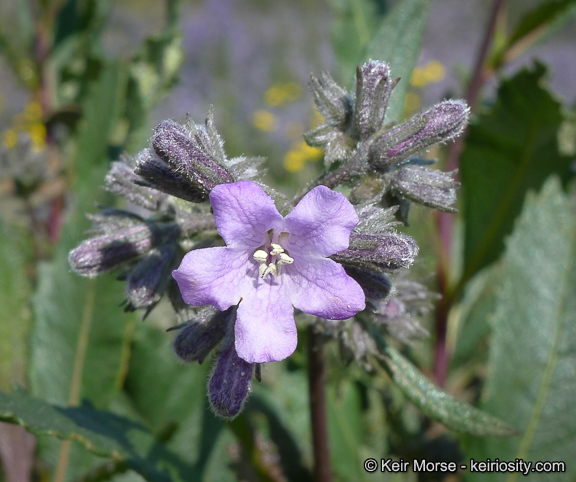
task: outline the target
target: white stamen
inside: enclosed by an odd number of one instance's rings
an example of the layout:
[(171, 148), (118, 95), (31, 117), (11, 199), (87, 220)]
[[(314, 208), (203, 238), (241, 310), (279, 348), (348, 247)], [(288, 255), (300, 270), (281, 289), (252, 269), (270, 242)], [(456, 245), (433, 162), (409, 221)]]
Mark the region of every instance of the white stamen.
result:
[(268, 258), (268, 254), (263, 250), (256, 250), (258, 251), (254, 252), (253, 257), (256, 261), (260, 263), (264, 263), (266, 262)]
[(262, 272), (262, 267), (266, 265), (262, 265), (260, 266), (260, 270), (261, 272), (260, 277), (263, 278), (268, 274), (272, 274), (274, 276), (278, 275), (277, 274), (277, 268), (275, 264), (274, 263), (270, 263)]
[(278, 244), (272, 243), (271, 242), (272, 251), (269, 253), (272, 255), (278, 255), (285, 252), (282, 246)]
[(280, 253), (279, 258), (277, 261), (277, 265), (292, 264), (294, 261), (294, 259), (292, 258), (287, 254), (283, 252), (284, 253)]

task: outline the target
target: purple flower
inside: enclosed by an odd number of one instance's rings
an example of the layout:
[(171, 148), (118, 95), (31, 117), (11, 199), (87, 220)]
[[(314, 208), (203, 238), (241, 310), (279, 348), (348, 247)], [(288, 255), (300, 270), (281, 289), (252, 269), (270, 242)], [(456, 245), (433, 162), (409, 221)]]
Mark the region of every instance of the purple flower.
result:
[(310, 314), (330, 319), (340, 320), (349, 318), (365, 308), (365, 296), (359, 284), (346, 274), (343, 267), (327, 257), (348, 248), (350, 233), (359, 221), (354, 208), (344, 196), (323, 186), (319, 186), (310, 191), (285, 218), (279, 213), (272, 199), (253, 181), (216, 185), (210, 194), (217, 230), (228, 246), (193, 250), (185, 256), (180, 267), (173, 272), (185, 302), (193, 306), (212, 305), (223, 311), (234, 305), (238, 305), (235, 333), (235, 348), (239, 357), (250, 363), (280, 361), (293, 353), (297, 344), (297, 333), (293, 313), (294, 308)]

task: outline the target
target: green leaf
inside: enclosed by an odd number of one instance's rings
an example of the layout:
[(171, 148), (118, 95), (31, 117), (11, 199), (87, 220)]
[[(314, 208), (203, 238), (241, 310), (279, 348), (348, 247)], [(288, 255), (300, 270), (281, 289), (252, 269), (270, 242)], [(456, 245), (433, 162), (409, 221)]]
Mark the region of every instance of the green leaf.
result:
[(341, 79), (345, 85), (351, 82), (357, 66), (361, 64), (365, 55), (365, 51), (370, 41), (377, 29), (386, 12), (385, 2), (378, 0), (330, 0), (330, 4), (336, 13), (331, 30), (331, 41), (340, 67)]
[[(563, 193), (558, 178), (554, 177), (546, 183), (538, 196), (530, 195), (508, 244), (503, 260), (503, 286), (499, 294), (493, 325), (494, 334), (490, 351), (490, 376), (486, 385), (487, 399), (482, 407), (510, 422), (520, 430), (521, 435), (505, 441), (469, 441), (469, 456), (482, 460), (495, 457), (505, 460), (523, 459), (528, 461), (547, 460), (568, 462), (576, 451), (576, 406), (573, 402), (576, 394), (574, 381), (576, 362), (576, 214), (574, 198), (570, 199)], [(573, 480), (576, 473), (576, 465), (567, 463), (565, 473), (548, 476), (537, 474), (536, 480)], [(493, 480), (515, 480), (519, 474), (492, 474)]]
[[(214, 456), (215, 445), (224, 427), (224, 423), (213, 415), (207, 408), (206, 380), (210, 366), (209, 360), (202, 365), (194, 364), (183, 365), (170, 348), (170, 342), (174, 337), (174, 332), (166, 333), (146, 324), (137, 327), (131, 349), (130, 364), (125, 385), (125, 389), (139, 415), (148, 423), (155, 432), (161, 432), (173, 426), (173, 433), (166, 445), (186, 461), (195, 461), (198, 472), (202, 474), (210, 458)], [(221, 458), (224, 454), (216, 454)]]
[(92, 85), (84, 105), (84, 116), (82, 126), (79, 134), (77, 158), (77, 173), (80, 178), (85, 178), (91, 175), (92, 166), (107, 159), (108, 141), (117, 116), (117, 108), (118, 88), (120, 84), (120, 63), (116, 61), (107, 61), (103, 66), (97, 80)]
[(361, 421), (362, 411), (360, 395), (357, 389), (350, 381), (340, 383), (337, 387), (331, 386), (327, 391), (328, 418), (330, 439), (330, 448), (333, 470), (343, 480), (362, 480), (365, 474), (359, 449), (362, 444), (362, 425)]
[(538, 4), (532, 9), (525, 13), (516, 26), (509, 38), (498, 59), (502, 60), (502, 53), (505, 57), (506, 52), (521, 45), (524, 49), (531, 47), (549, 37), (559, 30), (569, 22), (576, 16), (576, 0), (549, 0)]
[(165, 449), (145, 427), (126, 418), (104, 411), (100, 411), (87, 404), (80, 407), (63, 407), (49, 404), (39, 399), (32, 397), (22, 390), (17, 390), (9, 395), (0, 391), (0, 420), (22, 426), (27, 430), (38, 435), (45, 434), (65, 440), (74, 440), (86, 450), (100, 456), (110, 458), (126, 467), (134, 470), (150, 481), (189, 481), (195, 476), (193, 467), (186, 465), (174, 454)]
[(28, 336), (31, 325), (31, 316), (29, 302), (31, 288), (27, 273), (27, 261), (26, 257), (27, 245), (25, 238), (16, 229), (11, 227), (0, 218), (0, 291), (2, 298), (0, 306), (0, 388), (7, 391), (13, 383), (24, 384), (28, 349)]
[(546, 71), (543, 65), (536, 63), (532, 70), (525, 69), (512, 78), (502, 82), (495, 105), (485, 113), (480, 115), (477, 122), (470, 127), (467, 143), (461, 159), (461, 173), (463, 185), (464, 211), (466, 220), (465, 233), (465, 265), (463, 279), (467, 280), (482, 268), (499, 257), (504, 247), (504, 238), (511, 232), (515, 218), (520, 213), (526, 192), (530, 189), (539, 189), (550, 173), (558, 173), (565, 182), (571, 175), (570, 168), (571, 158), (559, 154), (557, 136), (562, 120), (561, 105), (542, 84)]
[(409, 85), (409, 81), (420, 51), (425, 27), (431, 0), (401, 0), (384, 19), (369, 44), (366, 52), (365, 61), (371, 58), (389, 62), (393, 78), (401, 77), (402, 81), (396, 86), (386, 113), (386, 122), (397, 122), (401, 121), (404, 109), (404, 101)]
[(459, 367), (475, 357), (483, 362), (487, 359), (488, 336), (490, 332), (489, 325), (489, 319), (494, 313), (497, 295), (500, 289), (501, 282), (500, 265), (491, 265), (478, 273), (468, 282), (462, 299), (458, 307), (458, 319), (460, 324), (455, 342), (455, 347), (451, 362), (453, 367)]
[(364, 323), (385, 356), (385, 367), (393, 380), (405, 396), (429, 417), (442, 423), (447, 427), (457, 432), (466, 433), (479, 437), (508, 437), (516, 433), (514, 427), (491, 415), (481, 411), (462, 401), (456, 399), (433, 384), (408, 360), (393, 347), (387, 344), (378, 330), (368, 322)]

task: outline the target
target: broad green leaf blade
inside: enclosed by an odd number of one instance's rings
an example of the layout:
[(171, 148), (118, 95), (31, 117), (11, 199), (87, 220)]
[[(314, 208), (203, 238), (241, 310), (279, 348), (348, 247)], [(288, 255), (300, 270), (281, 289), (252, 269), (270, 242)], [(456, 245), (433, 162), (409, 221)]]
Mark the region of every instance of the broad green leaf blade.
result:
[(216, 443), (221, 436), (225, 425), (223, 421), (215, 417), (207, 408), (206, 381), (211, 363), (209, 359), (203, 365), (193, 364), (182, 364), (170, 348), (170, 343), (176, 332), (166, 333), (146, 324), (136, 327), (130, 355), (130, 363), (125, 385), (126, 392), (132, 401), (132, 405), (142, 419), (157, 433), (172, 427), (173, 432), (166, 445), (185, 460), (195, 463), (196, 469), (201, 477), (211, 458), (216, 457), (222, 460), (224, 453), (215, 453)]
[[(574, 402), (576, 395), (576, 261), (576, 214), (574, 198), (568, 199), (562, 191), (559, 180), (555, 177), (546, 183), (539, 196), (529, 196), (526, 205), (508, 242), (503, 265), (503, 286), (498, 298), (496, 312), (493, 323), (494, 334), (490, 352), (490, 376), (487, 383), (487, 401), (483, 404), (484, 408), (508, 421), (520, 430), (521, 435), (505, 441), (470, 440), (468, 456), (483, 460), (496, 457), (502, 460), (567, 461), (565, 473), (534, 475), (534, 480), (575, 480), (576, 466), (570, 463), (576, 450), (576, 406)], [(517, 480), (519, 474), (491, 474), (493, 480)]]
[(392, 76), (395, 78), (399, 77), (403, 80), (396, 86), (386, 113), (386, 122), (401, 122), (404, 109), (404, 101), (409, 85), (411, 75), (419, 54), (429, 9), (431, 4), (431, 0), (401, 0), (384, 19), (368, 46), (364, 60), (373, 59), (385, 61), (390, 64)]
[(385, 355), (386, 368), (393, 380), (399, 387), (405, 396), (429, 417), (442, 423), (447, 427), (457, 432), (466, 433), (479, 437), (508, 437), (516, 433), (515, 428), (499, 419), (475, 408), (465, 402), (456, 399), (433, 384), (408, 360), (393, 347), (387, 344), (378, 330), (369, 323), (365, 323), (365, 325)]
[(467, 143), (461, 159), (461, 176), (463, 184), (464, 212), (466, 220), (464, 280), (469, 279), (482, 268), (498, 258), (504, 247), (504, 239), (512, 230), (514, 221), (522, 209), (525, 194), (530, 189), (539, 189), (550, 173), (558, 173), (565, 182), (571, 175), (570, 168), (571, 158), (559, 154), (557, 136), (562, 120), (561, 105), (542, 84), (547, 70), (540, 64), (536, 64), (531, 70), (524, 70), (501, 84), (495, 105), (485, 113), (480, 115), (477, 122), (470, 127)]
[(99, 411), (88, 405), (77, 407), (62, 407), (49, 404), (39, 399), (32, 397), (22, 390), (17, 390), (10, 395), (0, 391), (0, 420), (22, 426), (27, 430), (38, 435), (48, 435), (66, 440), (74, 440), (90, 452), (125, 463), (126, 467), (134, 470), (150, 481), (168, 482), (173, 481), (187, 481), (193, 479), (194, 469), (186, 465), (174, 454), (166, 450), (145, 427), (140, 424), (106, 411)]

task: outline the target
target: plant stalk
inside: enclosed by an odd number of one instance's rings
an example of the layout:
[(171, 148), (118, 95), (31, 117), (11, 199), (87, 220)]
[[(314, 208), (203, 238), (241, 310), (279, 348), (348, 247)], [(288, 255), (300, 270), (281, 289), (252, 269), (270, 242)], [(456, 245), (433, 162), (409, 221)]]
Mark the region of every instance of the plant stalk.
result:
[(328, 433), (327, 421), (326, 398), (326, 364), (324, 350), (324, 342), (321, 335), (315, 331), (312, 325), (308, 327), (308, 369), (311, 423), (314, 459), (314, 478), (316, 482), (331, 482), (332, 480)]
[[(453, 218), (449, 213), (440, 212), (435, 216), (439, 238), (437, 277), (438, 289), (442, 296), (438, 303), (436, 313), (436, 340), (434, 370), (436, 382), (440, 387), (444, 386), (450, 362), (449, 355), (446, 345), (446, 337), (448, 329), (448, 317), (452, 306), (456, 299), (449, 284), (450, 262), (452, 254)], [(482, 43), (477, 55), (471, 80), (466, 95), (466, 100), (471, 109), (475, 108), (479, 94), (489, 75), (486, 69), (486, 62), (489, 54), (497, 24), (506, 0), (494, 0)], [(447, 170), (451, 171), (458, 168), (461, 154), (467, 134), (467, 130), (451, 144), (447, 158)]]

